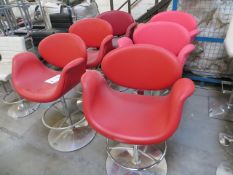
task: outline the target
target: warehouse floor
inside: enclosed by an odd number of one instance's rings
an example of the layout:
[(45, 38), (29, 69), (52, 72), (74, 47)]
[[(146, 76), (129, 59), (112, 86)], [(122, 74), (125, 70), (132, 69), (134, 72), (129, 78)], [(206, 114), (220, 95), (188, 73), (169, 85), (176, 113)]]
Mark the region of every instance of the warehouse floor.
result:
[[(44, 104), (35, 112), (29, 116), (18, 120), (11, 118), (7, 115), (8, 106), (0, 102), (0, 175), (72, 175), (76, 174), (83, 175), (106, 175), (105, 164), (107, 154), (105, 150), (105, 138), (97, 134), (93, 141), (85, 147), (77, 151), (66, 153), (59, 152), (52, 149), (48, 144), (47, 137), (49, 130), (44, 127), (41, 121), (41, 116), (48, 105)], [(186, 102), (183, 113), (183, 117), (179, 128), (172, 138), (168, 140), (168, 151), (166, 157), (168, 168), (168, 175), (214, 175), (219, 164), (224, 161), (229, 162), (233, 159), (227, 152), (226, 148), (223, 148), (218, 142), (218, 136), (219, 132), (226, 132), (230, 133), (233, 128), (233, 123), (215, 119), (208, 117), (208, 101), (223, 98), (221, 94), (213, 90), (208, 90), (197, 87), (195, 94)]]

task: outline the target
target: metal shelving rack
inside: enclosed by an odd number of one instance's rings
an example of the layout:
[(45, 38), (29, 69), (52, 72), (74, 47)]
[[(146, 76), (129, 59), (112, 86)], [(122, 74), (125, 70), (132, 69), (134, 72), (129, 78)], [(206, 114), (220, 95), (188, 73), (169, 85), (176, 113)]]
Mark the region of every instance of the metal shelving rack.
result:
[(46, 26), (47, 26), (47, 22), (44, 10), (42, 7), (41, 2), (42, 1), (38, 0), (35, 2), (30, 2), (23, 0), (15, 0), (10, 2), (9, 0), (1, 0), (0, 3), (0, 30), (3, 36), (4, 35), (13, 35), (17, 29), (18, 30), (20, 28), (19, 23), (18, 23), (14, 13), (13, 10), (15, 8), (19, 11), (21, 16), (24, 27), (23, 27), (26, 33), (30, 32), (33, 28), (33, 24), (28, 8), (32, 5), (37, 5), (40, 7), (40, 11), (44, 21), (45, 25)]

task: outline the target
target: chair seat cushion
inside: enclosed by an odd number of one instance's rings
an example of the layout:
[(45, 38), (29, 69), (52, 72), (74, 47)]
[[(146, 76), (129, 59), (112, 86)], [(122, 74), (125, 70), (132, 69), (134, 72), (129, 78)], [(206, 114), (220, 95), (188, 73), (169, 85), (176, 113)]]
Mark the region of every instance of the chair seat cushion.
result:
[(90, 48), (88, 49), (87, 50), (88, 57), (87, 60), (87, 68), (92, 68), (97, 66), (96, 61), (99, 54), (99, 49), (94, 48)]
[(90, 109), (85, 109), (88, 114), (88, 122), (99, 132), (107, 137), (120, 142), (132, 144), (150, 144), (159, 143), (167, 139), (166, 134), (166, 130), (168, 121), (169, 113), (168, 107), (169, 103), (168, 96), (141, 96), (139, 95), (122, 93), (111, 89), (105, 86), (95, 93), (95, 99), (92, 104)]
[[(44, 66), (39, 66), (35, 64), (28, 64), (23, 67), (20, 73), (17, 78), (17, 80), (14, 80), (14, 86), (17, 87), (17, 90), (21, 96), (31, 101), (38, 102), (49, 102), (54, 100), (51, 95), (52, 94), (54, 93), (56, 86), (57, 88), (57, 83), (50, 83), (44, 82), (47, 80), (59, 74), (59, 73), (60, 72), (49, 69)], [(33, 74), (30, 73), (33, 72)], [(32, 74), (31, 75), (31, 76), (28, 75)]]
[(12, 70), (12, 62), (0, 62), (0, 81), (6, 81), (10, 79)]

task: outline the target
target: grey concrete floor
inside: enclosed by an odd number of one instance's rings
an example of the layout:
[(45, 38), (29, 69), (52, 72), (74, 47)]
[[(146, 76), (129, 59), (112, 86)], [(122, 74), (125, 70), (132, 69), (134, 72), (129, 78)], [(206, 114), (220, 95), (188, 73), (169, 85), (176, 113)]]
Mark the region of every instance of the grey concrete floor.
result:
[[(106, 175), (105, 162), (107, 155), (105, 148), (106, 139), (97, 134), (94, 140), (88, 145), (80, 150), (68, 153), (63, 153), (53, 150), (49, 145), (47, 141), (47, 137), (49, 130), (44, 127), (41, 121), (41, 117), (47, 105), (41, 105), (37, 111), (29, 116), (18, 120), (11, 118), (7, 115), (8, 106), (0, 102), (0, 175), (72, 175), (76, 174), (81, 175)], [(168, 168), (168, 175), (215, 175), (217, 166), (223, 161), (229, 161), (233, 160), (231, 156), (227, 153), (227, 149), (223, 148), (218, 142), (218, 136), (219, 132), (226, 132), (231, 133), (233, 130), (233, 123), (215, 119), (208, 117), (208, 102), (210, 97), (217, 99), (223, 95), (211, 90), (206, 90), (201, 88), (197, 88), (195, 93), (186, 103), (184, 107), (183, 116), (179, 128), (173, 136), (168, 142), (168, 151), (166, 157)]]

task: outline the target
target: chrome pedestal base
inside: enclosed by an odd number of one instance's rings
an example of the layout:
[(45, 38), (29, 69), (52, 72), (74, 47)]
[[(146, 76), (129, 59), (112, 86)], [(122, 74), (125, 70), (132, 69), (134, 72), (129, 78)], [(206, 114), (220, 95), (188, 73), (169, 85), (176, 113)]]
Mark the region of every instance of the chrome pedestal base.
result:
[(219, 141), (222, 146), (226, 147), (230, 146), (230, 145), (233, 141), (233, 136), (225, 133), (220, 133), (219, 136)]
[(149, 169), (138, 171), (129, 170), (122, 167), (115, 163), (114, 162), (110, 157), (108, 157), (106, 162), (106, 166), (107, 174), (110, 175), (166, 175), (167, 173), (167, 164), (165, 159), (164, 159), (157, 165), (156, 165)]
[(39, 103), (31, 102), (28, 101), (19, 97), (19, 95), (14, 91), (9, 92), (11, 93), (6, 93), (3, 98), (3, 103), (11, 105), (8, 110), (8, 116), (9, 116), (16, 119), (18, 118), (22, 118), (27, 116), (31, 114), (36, 111), (39, 107), (40, 105)]
[[(51, 147), (56, 150), (63, 152), (67, 152), (74, 151), (81, 148), (85, 146), (93, 140), (95, 136), (95, 131), (93, 130), (88, 126), (81, 126), (80, 128), (78, 125), (76, 129), (75, 125), (73, 128), (69, 128), (60, 130), (51, 129), (48, 136), (48, 141)], [(64, 124), (65, 120), (63, 119), (57, 123), (55, 127), (61, 128), (65, 126), (67, 124)]]
[(17, 103), (19, 104), (13, 104), (8, 110), (8, 116), (12, 117), (13, 118), (22, 118), (27, 116), (31, 114), (37, 110), (40, 104), (39, 103), (35, 103), (23, 100), (24, 101)]
[[(50, 146), (54, 149), (63, 152), (67, 152), (74, 151), (81, 148), (85, 146), (92, 141), (95, 136), (96, 132), (88, 126), (88, 124), (84, 117), (82, 112), (78, 108), (76, 102), (77, 98), (66, 99), (62, 98), (61, 100), (54, 103), (46, 110), (43, 117), (42, 116), (42, 121), (45, 126), (50, 129), (48, 137), (48, 141)], [(79, 108), (81, 105), (79, 103)]]
[(167, 165), (166, 161), (164, 157), (166, 152), (166, 144), (165, 147), (164, 152), (161, 152), (161, 148), (156, 146), (158, 145), (138, 146), (137, 149), (137, 157), (135, 160), (135, 148), (130, 147), (126, 147), (124, 144), (120, 144), (115, 147), (110, 148), (109, 152), (108, 153), (108, 157), (106, 162), (106, 166), (107, 174), (110, 175), (166, 175), (167, 173)]
[(223, 133), (219, 133), (219, 142), (223, 147), (224, 150), (229, 154), (233, 156), (233, 135), (231, 134)]
[(209, 117), (210, 117), (222, 120), (229, 121), (233, 121), (233, 94), (231, 93), (230, 97), (227, 95), (223, 96), (209, 97)]
[(19, 103), (23, 101), (23, 99), (19, 97), (19, 96), (15, 91), (11, 91), (11, 92), (4, 93), (6, 94), (2, 97), (4, 98), (2, 99), (4, 104), (10, 104), (8, 105), (15, 104)]
[(216, 175), (233, 175), (233, 164), (232, 164), (228, 162), (222, 162), (218, 167), (216, 173)]
[(220, 119), (220, 120), (233, 121), (233, 106), (226, 103), (227, 104), (223, 104), (217, 107), (214, 107), (210, 108), (209, 113), (209, 117)]

